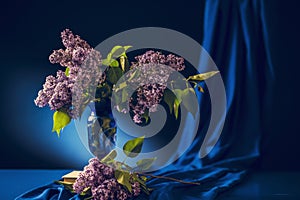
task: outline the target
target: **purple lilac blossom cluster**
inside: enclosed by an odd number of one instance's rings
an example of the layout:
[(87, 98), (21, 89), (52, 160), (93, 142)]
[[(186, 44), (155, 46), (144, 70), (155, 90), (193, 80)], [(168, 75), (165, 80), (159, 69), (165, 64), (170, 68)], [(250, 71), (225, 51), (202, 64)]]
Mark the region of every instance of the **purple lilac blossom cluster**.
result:
[[(50, 62), (53, 64), (57, 63), (64, 67), (68, 68), (68, 74), (61, 70), (58, 71), (56, 77), (51, 75), (47, 77), (43, 89), (39, 91), (38, 96), (35, 100), (35, 104), (40, 107), (49, 106), (51, 110), (65, 109), (72, 118), (78, 117), (79, 109), (82, 104), (82, 99), (81, 97), (85, 89), (85, 86), (98, 81), (94, 81), (98, 79), (103, 80), (99, 67), (101, 64), (101, 57), (100, 53), (91, 48), (89, 44), (79, 36), (74, 34), (68, 29), (61, 32), (61, 38), (65, 49), (54, 50), (52, 54), (49, 57)], [(85, 80), (85, 84), (82, 84), (82, 81), (78, 84), (76, 80)], [(72, 95), (74, 98), (74, 93), (77, 98), (72, 104)]]
[(87, 104), (95, 99), (95, 95), (97, 87), (99, 84), (104, 82), (106, 77), (105, 73), (103, 73), (100, 67), (101, 67), (101, 55), (98, 51), (92, 50), (91, 50), (89, 54), (86, 58), (84, 63), (81, 65), (80, 69), (77, 74), (76, 81), (73, 86), (72, 90), (72, 108), (71, 117), (72, 115), (74, 119), (75, 118), (79, 117), (82, 112)]
[(131, 80), (140, 86), (137, 90), (137, 95), (136, 99), (130, 98), (129, 106), (133, 113), (133, 119), (135, 123), (142, 123), (142, 116), (148, 109), (150, 113), (151, 112), (155, 112), (157, 110), (157, 106), (160, 102), (162, 100), (169, 76), (173, 71), (181, 71), (185, 69), (184, 60), (182, 57), (178, 57), (172, 54), (166, 56), (160, 52), (156, 52), (151, 50), (142, 55), (134, 57), (137, 61), (132, 63), (132, 68), (138, 70), (140, 75), (139, 77)]
[(114, 170), (113, 168), (103, 164), (96, 158), (91, 158), (89, 163), (79, 175), (75, 182), (73, 186), (74, 191), (79, 194), (84, 191), (85, 188), (90, 188), (92, 193), (93, 199), (96, 200), (114, 200), (116, 199), (121, 200), (125, 200), (134, 196), (138, 196), (141, 192), (140, 184), (138, 182), (134, 182), (131, 184), (132, 188), (132, 193), (128, 192), (123, 186), (118, 183), (114, 176)]

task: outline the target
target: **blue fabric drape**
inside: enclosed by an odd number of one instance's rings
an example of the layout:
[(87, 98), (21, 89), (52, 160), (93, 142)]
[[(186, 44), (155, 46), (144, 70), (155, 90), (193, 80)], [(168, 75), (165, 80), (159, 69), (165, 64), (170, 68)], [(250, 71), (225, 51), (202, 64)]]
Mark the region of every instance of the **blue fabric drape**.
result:
[[(269, 52), (268, 29), (265, 4), (262, 0), (210, 0), (205, 3), (204, 32), (202, 45), (210, 54), (216, 63), (221, 73), (226, 89), (228, 111), (223, 131), (220, 140), (208, 156), (200, 160), (198, 154), (208, 121), (202, 121), (197, 138), (189, 150), (175, 164), (155, 173), (160, 175), (172, 177), (189, 181), (201, 181), (201, 186), (191, 186), (159, 179), (154, 179), (149, 182), (149, 186), (155, 189), (149, 197), (142, 196), (138, 199), (162, 199), (166, 200), (179, 199), (191, 200), (196, 199), (211, 199), (240, 181), (254, 162), (259, 156), (259, 149), (261, 134), (263, 133), (262, 122), (264, 116), (262, 110), (270, 94), (269, 84), (273, 79), (272, 58)], [(65, 191), (59, 186), (52, 184), (21, 196), (18, 200), (31, 199), (61, 199)], [(209, 115), (209, 110), (204, 109), (203, 114)], [(79, 197), (67, 197), (76, 199)]]

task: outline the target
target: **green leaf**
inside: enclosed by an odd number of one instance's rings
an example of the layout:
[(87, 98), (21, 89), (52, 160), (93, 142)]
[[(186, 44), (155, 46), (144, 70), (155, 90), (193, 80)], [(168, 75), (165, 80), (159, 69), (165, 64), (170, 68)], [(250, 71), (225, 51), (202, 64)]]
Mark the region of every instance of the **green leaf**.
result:
[(133, 47), (129, 45), (127, 46), (123, 46), (123, 49), (124, 47), (125, 53), (129, 48)]
[(210, 72), (204, 73), (195, 75), (193, 76), (189, 76), (187, 80), (189, 80), (202, 81), (207, 79), (213, 76), (218, 73), (220, 72), (218, 71), (212, 71)]
[(114, 46), (111, 51), (110, 53), (112, 56), (110, 57), (114, 58), (118, 58), (121, 54), (122, 56), (123, 51), (124, 53), (124, 48), (122, 46), (116, 45), (118, 46)]
[(121, 55), (119, 61), (120, 59), (120, 63), (122, 71), (125, 71), (126, 63), (126, 57), (122, 55), (122, 57)]
[(185, 96), (189, 94), (195, 94), (195, 92), (193, 88), (190, 87), (183, 90), (183, 95)]
[(129, 71), (130, 70), (130, 66), (129, 62), (125, 53), (123, 54), (119, 57), (119, 61), (121, 66), (121, 69), (125, 72)]
[(106, 59), (110, 62), (110, 61), (112, 58), (112, 53), (110, 53), (108, 54)]
[(183, 95), (184, 95), (184, 90), (178, 89), (174, 89), (173, 91), (175, 95), (177, 100), (178, 100), (179, 104), (181, 103)]
[(64, 127), (70, 123), (71, 119), (71, 118), (66, 112), (60, 111), (55, 111), (53, 115), (53, 125), (52, 132), (54, 132), (55, 130), (59, 137), (60, 136), (60, 132)]
[(113, 59), (112, 59), (109, 66), (114, 67), (119, 67), (119, 62), (117, 60)]
[[(90, 196), (91, 192), (91, 188), (89, 187), (85, 188), (80, 194), (82, 196), (88, 195), (89, 194)], [(88, 199), (87, 197), (85, 200)]]
[(169, 108), (170, 112), (170, 114), (172, 114), (174, 102), (176, 97), (175, 96), (171, 91), (167, 89), (167, 91), (166, 89), (163, 96), (164, 98), (164, 100), (167, 104)]
[(108, 163), (114, 160), (115, 157), (116, 159), (117, 154), (116, 150), (113, 150), (100, 161), (103, 163)]
[(187, 89), (183, 90), (182, 97), (182, 103), (185, 108), (186, 108), (188, 112), (191, 112), (194, 117), (195, 117), (197, 110), (194, 106), (194, 105), (198, 104), (197, 100), (195, 96), (195, 91), (191, 88), (185, 88)]
[(173, 106), (175, 118), (178, 119), (179, 110), (179, 106), (182, 101), (184, 90), (178, 89), (176, 89), (172, 92), (174, 92), (176, 96), (176, 100), (175, 98)]
[(138, 75), (140, 74), (136, 72), (138, 72), (138, 70), (135, 70), (131, 75), (128, 80), (129, 81), (130, 81), (137, 75)]
[(149, 158), (140, 160), (136, 162), (137, 167), (141, 170), (147, 170), (151, 167), (153, 163), (157, 158), (156, 157), (154, 158)]
[(107, 79), (110, 83), (115, 84), (116, 84), (118, 80), (122, 77), (123, 73), (121, 69), (119, 68), (114, 67), (110, 67), (108, 70), (107, 75)]
[(122, 89), (128, 86), (127, 85), (127, 84), (126, 81), (123, 82), (117, 85), (120, 86), (115, 88), (115, 92), (117, 92)]
[(145, 176), (140, 176), (140, 179), (144, 181), (145, 182), (149, 179)]
[(119, 170), (115, 170), (115, 178), (117, 179), (118, 183), (122, 185), (130, 192), (132, 191), (132, 188), (130, 182), (130, 176), (129, 172)]
[(148, 123), (149, 119), (149, 112), (146, 112), (140, 117), (144, 118), (146, 123)]
[(110, 53), (111, 53), (112, 57), (111, 55), (112, 58), (117, 58), (123, 55), (124, 56), (126, 57), (126, 54), (125, 54), (128, 49), (132, 47), (133, 46), (123, 46), (123, 47), (118, 45), (114, 47), (113, 48)]
[(122, 103), (126, 102), (128, 99), (129, 95), (125, 89), (123, 89), (122, 92)]
[(68, 76), (69, 76), (69, 74), (70, 68), (68, 66), (65, 71), (65, 75)]
[(123, 151), (127, 156), (132, 158), (137, 156), (141, 151), (143, 144), (144, 140), (144, 136), (142, 137), (137, 138), (127, 141), (123, 147)]
[(103, 59), (102, 61), (102, 65), (109, 66), (110, 64), (110, 60), (108, 59)]
[(178, 119), (179, 108), (180, 102), (177, 98), (176, 98), (174, 102), (174, 106), (173, 104), (174, 110), (174, 114), (176, 119)]
[(137, 174), (139, 173), (132, 173), (132, 177), (134, 181), (138, 181), (141, 185), (145, 185), (146, 186), (147, 177), (139, 175)]

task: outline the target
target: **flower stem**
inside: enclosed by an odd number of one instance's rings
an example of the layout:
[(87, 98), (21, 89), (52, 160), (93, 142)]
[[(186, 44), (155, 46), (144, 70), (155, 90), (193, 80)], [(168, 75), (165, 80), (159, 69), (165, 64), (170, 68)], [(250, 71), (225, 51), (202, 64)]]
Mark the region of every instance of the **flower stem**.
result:
[(151, 174), (139, 173), (141, 172), (137, 173), (140, 175), (153, 177), (156, 178), (164, 179), (173, 181), (185, 184), (196, 185), (200, 185), (200, 183), (194, 182), (189, 182), (177, 179), (171, 177), (159, 176)]

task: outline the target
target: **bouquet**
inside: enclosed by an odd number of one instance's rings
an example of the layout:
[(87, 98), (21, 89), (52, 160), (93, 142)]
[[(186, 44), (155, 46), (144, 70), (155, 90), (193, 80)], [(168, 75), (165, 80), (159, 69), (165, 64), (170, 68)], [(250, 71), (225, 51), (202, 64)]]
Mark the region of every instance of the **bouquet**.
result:
[[(117, 126), (111, 111), (115, 109), (118, 113), (129, 114), (133, 122), (141, 126), (147, 126), (151, 121), (151, 114), (157, 111), (157, 106), (163, 102), (168, 106), (170, 114), (174, 115), (177, 120), (179, 116), (179, 107), (183, 106), (192, 113), (193, 109), (182, 100), (196, 94), (194, 90), (205, 91), (199, 83), (215, 75), (219, 71), (214, 71), (193, 75), (183, 79), (176, 73), (185, 70), (185, 61), (182, 57), (172, 54), (165, 55), (162, 51), (149, 50), (142, 54), (135, 56), (133, 60), (127, 53), (131, 46), (116, 46), (104, 57), (79, 36), (68, 29), (61, 32), (61, 38), (65, 49), (54, 50), (49, 59), (51, 63), (61, 65), (63, 69), (57, 71), (56, 76), (51, 75), (47, 77), (42, 89), (38, 92), (38, 96), (35, 100), (35, 104), (40, 107), (48, 106), (54, 111), (53, 118), (53, 131), (60, 135), (62, 129), (69, 124), (72, 119), (79, 119), (87, 107), (91, 107), (92, 114), (89, 118), (92, 141), (89, 148), (96, 157), (91, 159), (74, 183), (62, 183), (73, 192), (95, 199), (125, 199), (137, 196), (142, 192), (149, 194), (151, 190), (147, 187), (146, 183), (149, 177), (162, 178), (189, 184), (197, 184), (171, 178), (142, 173), (149, 169), (156, 158), (151, 158), (139, 160), (134, 167), (116, 160), (117, 152), (111, 147), (108, 152), (98, 143), (106, 139), (114, 144), (117, 132)], [(136, 157), (141, 151), (145, 137), (141, 136), (128, 141), (123, 146), (124, 154), (129, 158)], [(180, 88), (175, 88), (178, 81), (186, 83)], [(193, 89), (188, 85), (193, 84)], [(98, 126), (93, 122), (98, 121)]]

